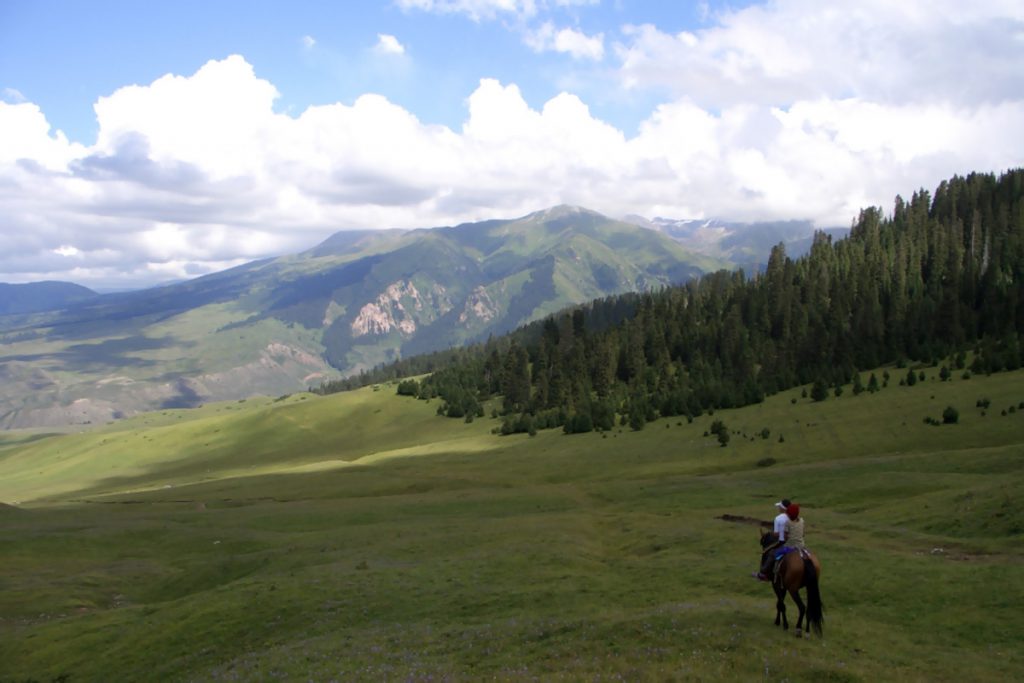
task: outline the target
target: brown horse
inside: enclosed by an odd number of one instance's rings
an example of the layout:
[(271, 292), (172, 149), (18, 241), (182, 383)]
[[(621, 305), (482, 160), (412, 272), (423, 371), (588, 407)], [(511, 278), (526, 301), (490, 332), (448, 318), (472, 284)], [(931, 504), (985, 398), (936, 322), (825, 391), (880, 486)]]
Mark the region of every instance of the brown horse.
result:
[[(821, 568), (818, 559), (808, 551), (808, 558), (802, 558), (799, 552), (791, 551), (783, 557), (772, 582), (777, 599), (775, 625), (779, 625), (788, 630), (788, 623), (784, 601), (788, 591), (799, 611), (796, 627), (797, 638), (801, 636), (804, 617), (807, 616), (807, 624), (803, 632), (808, 632), (812, 629), (821, 636), (823, 623), (823, 605), (820, 598), (819, 583)], [(772, 533), (766, 533), (761, 536), (761, 547), (765, 548), (776, 541)], [(806, 608), (799, 594), (800, 588), (806, 588), (808, 600)]]

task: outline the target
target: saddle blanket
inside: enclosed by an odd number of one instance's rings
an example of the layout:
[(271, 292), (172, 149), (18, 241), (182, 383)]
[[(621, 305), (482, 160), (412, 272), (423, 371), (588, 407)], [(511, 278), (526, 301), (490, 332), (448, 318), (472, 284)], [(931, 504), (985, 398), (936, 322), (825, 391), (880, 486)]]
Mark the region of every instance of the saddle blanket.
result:
[(808, 549), (804, 548), (795, 548), (787, 546), (782, 546), (776, 553), (774, 560), (772, 575), (774, 583), (781, 583), (781, 578), (779, 570), (784, 557), (791, 552), (798, 552), (802, 559), (810, 559), (810, 553)]
[(799, 552), (802, 559), (810, 559), (810, 551), (806, 548), (797, 548), (786, 546), (782, 546), (776, 553), (775, 558), (776, 562), (780, 561), (785, 555), (791, 552)]

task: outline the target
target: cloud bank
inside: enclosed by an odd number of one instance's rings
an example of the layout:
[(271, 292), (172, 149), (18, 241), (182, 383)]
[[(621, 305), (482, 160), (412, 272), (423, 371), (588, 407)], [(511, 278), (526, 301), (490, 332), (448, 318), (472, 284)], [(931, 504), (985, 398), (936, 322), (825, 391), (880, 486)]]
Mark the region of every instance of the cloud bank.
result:
[[(625, 95), (637, 91), (662, 93), (662, 101), (632, 135), (597, 118), (580, 98), (566, 91), (533, 109), (515, 84), (484, 78), (466, 100), (467, 115), (460, 129), (428, 124), (384, 97), (366, 93), (350, 104), (311, 106), (297, 116), (274, 111), (278, 90), (239, 55), (209, 62), (192, 75), (168, 75), (149, 84), (121, 88), (94, 105), (100, 131), (94, 145), (82, 145), (51, 129), (43, 112), (32, 102), (0, 101), (0, 282), (63, 279), (94, 286), (130, 286), (198, 275), (265, 256), (300, 251), (338, 229), (430, 226), (518, 215), (563, 202), (582, 205), (613, 215), (814, 220), (819, 226), (846, 225), (866, 205), (890, 206), (895, 193), (930, 187), (954, 173), (1002, 170), (1024, 164), (1024, 9), (1019, 3), (922, 6), (858, 3), (855, 8), (820, 11), (816, 3), (780, 1), (719, 16), (704, 32), (668, 34), (651, 25), (622, 27), (607, 54), (581, 33), (564, 37), (552, 26), (536, 49), (561, 49), (581, 60), (614, 60), (602, 74), (611, 88)], [(405, 4), (433, 11), (460, 11), (479, 20), (503, 12), (535, 13), (534, 2), (408, 0)], [(378, 50), (399, 55), (402, 45), (391, 35), (379, 34)]]

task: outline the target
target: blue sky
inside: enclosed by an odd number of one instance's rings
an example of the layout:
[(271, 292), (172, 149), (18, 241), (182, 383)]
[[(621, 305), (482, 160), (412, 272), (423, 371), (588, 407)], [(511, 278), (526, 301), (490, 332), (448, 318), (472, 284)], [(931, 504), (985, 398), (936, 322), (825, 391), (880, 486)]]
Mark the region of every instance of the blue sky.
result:
[(630, 2), (626, 0), (385, 0), (381, 2), (95, 2), (0, 0), (0, 281), (69, 280), (96, 287), (130, 287), (203, 274), (257, 258), (301, 251), (339, 229), (421, 227), (519, 215), (560, 203), (578, 204), (615, 216), (756, 220), (807, 219), (822, 227), (845, 225), (865, 206), (891, 207), (893, 197), (972, 171), (1000, 172), (1024, 162), (1024, 4), (1014, 0), (967, 3), (951, 0), (866, 0), (837, 4), (808, 0), (757, 2)]
[[(463, 14), (433, 13), (386, 2), (302, 2), (182, 0), (170, 3), (92, 1), (6, 0), (0, 3), (0, 83), (42, 107), (51, 123), (77, 142), (93, 143), (98, 128), (92, 106), (100, 95), (108, 95), (124, 85), (149, 83), (168, 73), (191, 74), (208, 61), (239, 53), (282, 93), (276, 108), (296, 113), (311, 105), (354, 101), (359, 95), (373, 91), (414, 112), (423, 122), (458, 127), (466, 115), (464, 100), (483, 76), (517, 84), (527, 102), (536, 108), (571, 84), (600, 118), (631, 132), (649, 114), (656, 97), (645, 92), (628, 97), (602, 86), (602, 65), (554, 51), (537, 52), (524, 44), (523, 35), (548, 20), (590, 35), (603, 34), (609, 43), (617, 37), (619, 25), (650, 22), (667, 31), (693, 30), (705, 25), (716, 4), (680, 2), (617, 2), (563, 6), (554, 4), (540, 16), (507, 12), (490, 19)], [(406, 58), (382, 62), (373, 51), (381, 34), (394, 36), (406, 50)]]

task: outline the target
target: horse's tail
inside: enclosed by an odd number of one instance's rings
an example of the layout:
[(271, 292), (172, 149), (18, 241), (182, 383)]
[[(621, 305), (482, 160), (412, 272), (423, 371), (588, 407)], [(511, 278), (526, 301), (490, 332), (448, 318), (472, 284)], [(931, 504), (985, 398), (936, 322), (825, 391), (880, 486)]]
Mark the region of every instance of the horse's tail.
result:
[(808, 597), (807, 612), (807, 624), (819, 637), (822, 633), (823, 619), (823, 606), (820, 595), (818, 577), (814, 566), (810, 559), (804, 559), (804, 574)]

